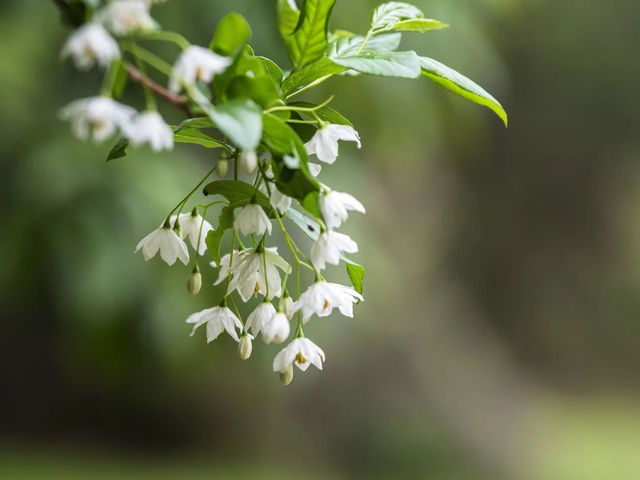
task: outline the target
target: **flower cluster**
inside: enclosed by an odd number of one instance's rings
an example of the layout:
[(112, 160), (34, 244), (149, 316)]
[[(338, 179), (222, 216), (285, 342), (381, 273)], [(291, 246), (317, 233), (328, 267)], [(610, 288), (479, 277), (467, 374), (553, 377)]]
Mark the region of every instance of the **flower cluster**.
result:
[[(100, 95), (73, 101), (59, 112), (77, 137), (101, 142), (119, 136), (107, 159), (126, 157), (128, 147), (148, 146), (154, 151), (172, 150), (176, 142), (192, 143), (221, 152), (202, 179), (167, 214), (163, 222), (136, 245), (146, 261), (158, 255), (169, 265), (194, 263), (186, 287), (191, 295), (199, 294), (203, 284), (202, 261), (217, 269), (216, 287), (219, 294), (211, 307), (188, 316), (192, 336), (205, 325), (207, 343), (226, 333), (237, 343), (240, 358), (249, 359), (255, 338), (261, 337), (265, 344), (290, 342), (274, 357), (272, 367), (285, 385), (292, 381), (294, 364), (304, 372), (311, 364), (322, 370), (325, 353), (302, 333), (311, 318), (328, 316), (335, 311), (352, 318), (354, 305), (361, 301), (364, 268), (344, 255), (358, 253), (358, 243), (339, 230), (352, 212), (365, 213), (364, 205), (349, 193), (334, 190), (319, 180), (323, 167), (336, 163), (341, 142), (353, 142), (360, 149), (360, 136), (346, 117), (328, 106), (333, 97), (321, 103), (301, 102), (291, 99), (338, 74), (363, 74), (409, 78), (425, 77), (495, 111), (506, 122), (506, 115), (495, 99), (467, 78), (436, 61), (412, 52), (397, 52), (402, 31), (423, 32), (444, 28), (446, 24), (425, 17), (417, 7), (401, 2), (387, 2), (374, 10), (369, 31), (363, 37), (343, 30), (329, 33), (329, 18), (334, 0), (317, 0), (323, 7), (299, 10), (297, 1), (278, 2), (278, 24), (293, 69), (286, 72), (270, 59), (256, 55), (248, 43), (252, 30), (237, 12), (226, 15), (215, 30), (209, 48), (193, 45), (178, 33), (163, 30), (149, 13), (156, 0), (74, 0), (73, 5), (84, 4), (85, 22), (67, 19), (77, 27), (62, 47), (62, 58), (70, 57), (78, 69), (87, 70), (96, 66), (106, 71)], [(119, 101), (128, 79), (142, 86), (147, 108), (141, 112)], [(178, 57), (168, 62), (140, 42), (170, 42), (181, 48)], [(188, 116), (178, 126), (169, 126), (158, 111), (157, 99), (179, 109)], [(329, 265), (345, 264), (351, 285), (329, 282), (324, 276)], [(302, 247), (288, 230), (293, 225), (313, 241)], [(189, 202), (198, 191), (218, 198), (208, 203)], [(289, 252), (281, 255), (275, 245), (278, 232), (281, 251), (284, 244)], [(72, 8), (69, 2), (58, 2), (63, 7)], [(160, 74), (166, 79), (161, 82), (154, 80)]]

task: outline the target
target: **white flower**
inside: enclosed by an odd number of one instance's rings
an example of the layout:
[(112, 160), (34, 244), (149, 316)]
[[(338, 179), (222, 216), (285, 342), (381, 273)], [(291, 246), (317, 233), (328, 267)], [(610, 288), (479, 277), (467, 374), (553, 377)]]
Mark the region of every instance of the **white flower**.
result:
[(301, 310), (303, 318), (303, 322), (306, 323), (314, 313), (320, 317), (325, 317), (331, 314), (334, 308), (338, 308), (341, 313), (348, 317), (353, 317), (353, 304), (359, 300), (363, 300), (363, 297), (351, 287), (324, 281), (318, 281), (308, 287), (295, 304), (295, 311)]
[[(221, 258), (219, 268), (220, 266), (219, 274), (217, 279), (214, 285), (218, 285), (224, 281), (229, 274), (232, 266), (235, 266), (238, 259), (239, 252), (237, 250), (233, 250), (231, 254), (226, 254)], [(214, 269), (218, 266), (214, 260), (210, 264)]]
[(162, 259), (169, 265), (173, 265), (178, 258), (186, 265), (189, 260), (189, 254), (185, 243), (174, 230), (167, 226), (163, 226), (155, 230), (141, 240), (136, 247), (135, 254), (141, 249), (144, 257), (146, 261), (154, 257), (159, 250)]
[(285, 291), (285, 295), (282, 299), (282, 304), (281, 306), (282, 310), (286, 315), (289, 320), (291, 320), (295, 312), (294, 307), (294, 303), (292, 297), (286, 292)]
[[(181, 237), (184, 239), (188, 238), (193, 248), (197, 251), (199, 255), (203, 255), (207, 249), (206, 242), (206, 237), (209, 232), (214, 229), (211, 224), (198, 213), (190, 212), (192, 213), (183, 213), (179, 215), (178, 222), (180, 227)], [(175, 225), (176, 215), (173, 215), (170, 220), (171, 225)]]
[(97, 20), (104, 24), (108, 29), (116, 35), (126, 35), (130, 33), (150, 31), (157, 27), (156, 23), (149, 14), (149, 3), (144, 0), (116, 0), (109, 3), (95, 15)]
[(71, 122), (72, 132), (78, 137), (86, 141), (91, 135), (96, 142), (101, 142), (109, 138), (119, 130), (124, 131), (137, 111), (130, 107), (119, 103), (108, 97), (96, 96), (73, 101), (60, 111), (60, 117)]
[(251, 203), (242, 208), (241, 212), (236, 218), (233, 225), (235, 230), (245, 235), (254, 234), (262, 235), (266, 231), (271, 235), (272, 225), (268, 217), (260, 205), (253, 203)]
[(354, 197), (347, 193), (333, 191), (320, 195), (319, 205), (327, 228), (331, 230), (340, 226), (348, 217), (348, 211), (353, 210), (364, 214), (366, 211), (363, 205)]
[(317, 177), (321, 172), (322, 168), (323, 167), (319, 164), (311, 162), (308, 162), (308, 167), (310, 172), (313, 177)]
[(258, 159), (257, 155), (255, 151), (242, 151), (239, 155), (238, 159), (241, 169), (244, 173), (248, 175), (252, 173), (257, 167)]
[(260, 305), (254, 309), (247, 319), (246, 324), (246, 329), (251, 331), (253, 335), (258, 335), (263, 329), (264, 325), (270, 321), (276, 314), (276, 308), (269, 302), (261, 302)]
[[(287, 273), (291, 271), (290, 265), (281, 257), (277, 253), (277, 248), (273, 247), (258, 251), (254, 249), (247, 249), (240, 252), (238, 256), (238, 261), (233, 263), (231, 267), (231, 271), (233, 278), (229, 284), (227, 292), (228, 295), (236, 289), (244, 302), (248, 301), (252, 294), (263, 294), (270, 300), (276, 296), (280, 296), (281, 292), (281, 281), (278, 269), (279, 268)], [(266, 284), (265, 281), (265, 264), (266, 266)]]
[(240, 340), (235, 329), (242, 331), (242, 325), (238, 318), (229, 308), (221, 306), (217, 306), (212, 308), (206, 309), (191, 315), (187, 318), (186, 323), (194, 324), (192, 331), (190, 335), (193, 336), (197, 328), (206, 323), (206, 331), (208, 343), (216, 339), (221, 333), (225, 331), (237, 342)]
[(273, 185), (269, 188), (271, 188), (270, 202), (272, 206), (278, 210), (283, 215), (291, 206), (292, 202), (292, 198), (282, 193)]
[(250, 334), (246, 333), (241, 336), (238, 346), (238, 354), (242, 360), (247, 360), (251, 356), (252, 350), (252, 340), (255, 338)]
[(274, 343), (282, 343), (290, 335), (290, 327), (288, 317), (283, 313), (278, 311), (262, 328), (263, 339), (267, 344)]
[(314, 135), (305, 145), (306, 150), (309, 155), (315, 154), (319, 160), (330, 164), (334, 163), (338, 155), (338, 141), (343, 140), (352, 141), (357, 143), (359, 149), (361, 144), (358, 133), (349, 125), (329, 124), (318, 129)]
[(313, 246), (311, 250), (311, 259), (313, 264), (317, 269), (321, 270), (326, 268), (325, 262), (336, 265), (340, 262), (340, 256), (341, 252), (354, 253), (358, 252), (358, 244), (347, 235), (332, 231), (322, 232), (317, 242)]
[(101, 25), (97, 23), (88, 23), (78, 28), (68, 39), (62, 50), (62, 57), (65, 58), (71, 56), (77, 68), (81, 70), (88, 70), (97, 62), (100, 67), (104, 68), (110, 65), (113, 60), (120, 57), (120, 51), (117, 43)]
[(165, 122), (163, 118), (158, 112), (150, 111), (146, 111), (135, 116), (130, 124), (127, 125), (125, 133), (132, 146), (136, 147), (148, 142), (153, 151), (172, 150), (174, 145), (173, 137), (174, 135), (172, 130)]
[(322, 371), (322, 364), (325, 360), (325, 355), (323, 351), (309, 339), (305, 338), (296, 338), (277, 354), (273, 362), (273, 368), (274, 372), (284, 373), (295, 363), (302, 371), (306, 371), (310, 364), (312, 364)]
[(215, 75), (224, 71), (231, 62), (229, 58), (221, 56), (206, 48), (198, 46), (190, 46), (182, 52), (175, 63), (169, 85), (171, 91), (178, 93), (183, 85), (192, 85), (197, 81), (201, 81), (205, 83), (210, 83)]

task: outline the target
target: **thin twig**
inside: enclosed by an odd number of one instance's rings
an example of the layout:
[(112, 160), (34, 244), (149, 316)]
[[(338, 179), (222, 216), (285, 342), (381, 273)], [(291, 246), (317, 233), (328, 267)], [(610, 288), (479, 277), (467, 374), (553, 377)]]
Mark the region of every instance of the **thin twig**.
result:
[(174, 94), (147, 76), (132, 64), (128, 63), (125, 65), (130, 78), (134, 81), (145, 85), (161, 98), (184, 111), (190, 118), (195, 116), (187, 104), (187, 97)]

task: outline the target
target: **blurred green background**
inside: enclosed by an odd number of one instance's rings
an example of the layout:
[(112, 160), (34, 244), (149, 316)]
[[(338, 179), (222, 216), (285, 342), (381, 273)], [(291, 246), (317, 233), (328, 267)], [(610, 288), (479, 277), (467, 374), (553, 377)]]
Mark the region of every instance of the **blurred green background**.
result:
[[(110, 146), (77, 142), (55, 113), (70, 100), (99, 91), (98, 73), (80, 74), (58, 56), (67, 32), (52, 1), (4, 0), (0, 8), (0, 471), (1, 479), (309, 479), (324, 478), (413, 479), (636, 480), (640, 478), (640, 118), (640, 67), (635, 52), (640, 4), (632, 1), (584, 2), (557, 0), (415, 0), (427, 15), (452, 24), (450, 29), (421, 36), (406, 35), (403, 45), (445, 62), (479, 82), (503, 102), (511, 117), (508, 130), (487, 110), (454, 97), (428, 81), (336, 77), (306, 98), (320, 101), (336, 90), (333, 106), (353, 120), (363, 139), (362, 151), (345, 144), (337, 164), (324, 170), (327, 184), (354, 193), (367, 206), (367, 216), (353, 216), (344, 230), (360, 241), (359, 260), (366, 265), (365, 298), (352, 320), (337, 316), (310, 323), (305, 332), (326, 350), (325, 370), (297, 374), (292, 385), (282, 388), (270, 367), (278, 347), (256, 343), (251, 361), (241, 362), (227, 338), (207, 345), (202, 335), (189, 338), (186, 315), (217, 302), (213, 269), (205, 272), (206, 287), (196, 299), (185, 294), (186, 267), (167, 268), (158, 258), (146, 264), (133, 248), (207, 169), (212, 153), (182, 145), (170, 154), (156, 156), (141, 150), (124, 159), (104, 164)], [(175, 0), (154, 9), (154, 15), (165, 28), (184, 32), (192, 42), (206, 45), (219, 18), (233, 8), (247, 17), (254, 30), (254, 50), (287, 65), (275, 24), (273, 0)], [(332, 27), (364, 32), (374, 1), (338, 1)], [(130, 84), (126, 100), (141, 108), (141, 91)], [(179, 112), (166, 108), (167, 119), (179, 118)]]

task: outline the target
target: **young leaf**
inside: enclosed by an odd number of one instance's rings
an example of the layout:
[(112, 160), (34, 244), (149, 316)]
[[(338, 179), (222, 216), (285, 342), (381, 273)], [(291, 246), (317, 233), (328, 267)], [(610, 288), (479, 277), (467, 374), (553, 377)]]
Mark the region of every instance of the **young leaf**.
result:
[(129, 145), (129, 140), (125, 137), (121, 137), (110, 151), (107, 157), (106, 161), (109, 161), (120, 158), (125, 157), (127, 154), (126, 150)]
[(319, 82), (338, 73), (346, 71), (347, 69), (333, 62), (327, 58), (324, 57), (314, 62), (306, 65), (300, 69), (294, 71), (284, 80), (281, 86), (284, 96), (289, 97), (315, 82)]
[(332, 61), (344, 67), (363, 73), (372, 75), (392, 77), (411, 78), (417, 78), (421, 72), (419, 57), (412, 51), (406, 51), (402, 52), (362, 52), (356, 56), (333, 58)]
[[(322, 120), (328, 122), (332, 124), (339, 124), (353, 126), (351, 122), (339, 112), (327, 106), (325, 106), (318, 109), (314, 110), (315, 114)], [(307, 108), (314, 107), (317, 105), (306, 102), (294, 102), (289, 104), (292, 106), (305, 107)]]
[(490, 109), (501, 118), (505, 125), (508, 126), (508, 117), (506, 112), (499, 102), (485, 90), (474, 82), (465, 76), (445, 65), (433, 59), (425, 57), (420, 57), (420, 63), (422, 70), (422, 75), (428, 78), (447, 90), (475, 103), (482, 105)]
[(283, 72), (281, 68), (273, 61), (265, 57), (257, 56), (257, 58), (262, 62), (265, 68), (269, 75), (278, 86), (282, 83), (283, 76)]
[(177, 128), (176, 126), (174, 133), (174, 141), (178, 143), (187, 143), (196, 144), (208, 148), (224, 148), (230, 151), (231, 150), (227, 145), (195, 128), (189, 127), (185, 127)]
[(284, 39), (293, 33), (298, 25), (300, 17), (300, 12), (296, 4), (295, 0), (277, 0), (277, 12), (278, 28), (281, 35)]
[(389, 29), (395, 24), (402, 21), (415, 19), (424, 17), (424, 15), (420, 9), (410, 4), (403, 2), (389, 2), (380, 5), (373, 12), (371, 24), (372, 29), (377, 30), (382, 30)]
[[(366, 38), (360, 36), (347, 37), (339, 38), (329, 44), (326, 55), (330, 58), (336, 58), (356, 55)], [(397, 49), (400, 45), (401, 37), (401, 33), (389, 33), (377, 35), (368, 40), (362, 51), (392, 51)]]
[[(292, 64), (297, 68), (301, 67), (322, 57), (327, 45), (327, 35), (329, 18), (336, 0), (306, 0), (297, 25), (293, 33), (284, 36), (285, 46)], [(289, 4), (289, 14), (293, 10)]]
[(348, 261), (345, 258), (346, 267), (348, 275), (351, 281), (354, 288), (358, 293), (362, 294), (363, 288), (363, 279), (365, 271), (363, 266), (354, 262)]
[(428, 31), (448, 28), (449, 25), (434, 19), (418, 18), (416, 19), (411, 19), (398, 22), (392, 25), (387, 29), (397, 31), (415, 32), (424, 33)]
[(232, 142), (243, 150), (250, 151), (255, 150), (259, 144), (262, 133), (262, 109), (252, 101), (246, 100), (231, 100), (217, 106), (208, 112), (209, 116), (219, 130), (230, 138)]
[(242, 15), (235, 12), (230, 12), (222, 18), (217, 27), (209, 46), (210, 49), (222, 55), (229, 56), (234, 54), (251, 39), (251, 30), (249, 25)]
[(240, 98), (251, 99), (264, 108), (268, 108), (282, 102), (281, 96), (277, 85), (271, 77), (260, 77), (238, 76), (231, 81), (227, 89), (226, 95), (228, 99)]

